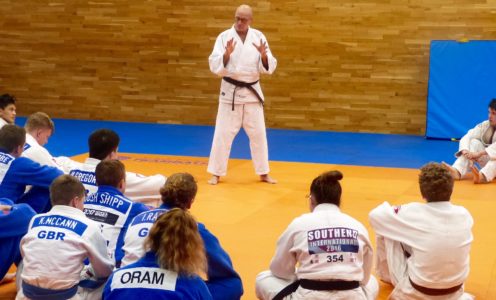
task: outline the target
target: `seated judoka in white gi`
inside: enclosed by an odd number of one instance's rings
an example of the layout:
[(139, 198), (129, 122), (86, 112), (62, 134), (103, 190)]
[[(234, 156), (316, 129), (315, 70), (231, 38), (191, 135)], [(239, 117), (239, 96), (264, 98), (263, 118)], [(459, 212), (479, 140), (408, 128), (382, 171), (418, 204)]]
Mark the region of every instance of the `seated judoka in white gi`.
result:
[(98, 278), (105, 278), (110, 275), (114, 266), (107, 253), (106, 242), (101, 232), (99, 225), (85, 216), (83, 212), (83, 205), (85, 198), (85, 190), (81, 182), (71, 175), (61, 175), (50, 185), (50, 199), (53, 207), (48, 213), (36, 215), (31, 221), (28, 232), (21, 241), (21, 251), (24, 266), (21, 273), (22, 285), (15, 299), (87, 299), (77, 295), (81, 272), (84, 266), (84, 260), (89, 259), (94, 276)]
[(275, 254), (270, 265), (270, 271), (264, 271), (257, 276), (256, 283), (256, 294), (259, 299), (340, 299), (344, 300), (363, 299), (375, 299), (378, 294), (378, 282), (371, 274), (373, 259), (373, 251), (366, 228), (358, 221), (350, 216), (340, 211), (341, 187), (339, 182), (343, 177), (339, 171), (331, 171), (322, 174), (314, 179), (310, 188), (309, 204), (311, 212), (294, 219), (278, 240)]
[[(88, 139), (89, 151), (89, 156), (81, 167), (72, 169), (69, 173), (81, 181), (84, 185), (87, 191), (87, 195), (97, 192), (97, 188), (95, 176), (95, 169), (100, 161), (110, 159), (118, 159), (118, 150), (120, 139), (117, 133), (109, 129), (98, 129), (91, 134)], [(161, 197), (159, 193), (160, 188), (164, 185), (166, 178), (162, 175), (158, 174), (150, 176), (143, 176), (143, 175), (127, 171), (126, 174), (126, 190), (124, 195), (133, 201), (143, 203), (150, 206), (157, 207), (161, 201)]]
[(40, 112), (36, 112), (29, 116), (24, 126), (26, 130), (26, 141), (22, 155), (42, 165), (57, 167), (67, 174), (72, 169), (81, 166), (81, 163), (74, 161), (67, 157), (62, 156), (60, 157), (53, 157), (45, 147), (44, 147), (54, 132), (55, 128), (54, 124), (50, 117), (46, 113)]
[(0, 128), (8, 124), (14, 124), (16, 115), (16, 98), (12, 95), (6, 94), (4, 94), (0, 96)]
[(473, 220), (469, 212), (465, 208), (449, 203), (453, 188), (453, 178), (444, 167), (436, 163), (430, 163), (421, 168), (419, 179), (419, 185), (422, 196), (428, 203), (413, 202), (399, 206), (391, 206), (387, 201), (370, 212), (370, 223), (375, 231), (377, 239), (377, 252), (376, 273), (380, 279), (393, 284), (394, 289), (389, 299), (434, 299), (441, 300), (472, 299), (471, 295), (464, 293), (463, 285), (468, 276), (469, 270), (469, 253), (473, 237), (471, 232)]
[[(488, 120), (484, 121), (468, 131), (461, 139), (459, 145), (459, 150), (455, 155), (457, 159), (452, 166), (443, 162), (443, 166), (448, 169), (455, 180), (465, 179), (472, 171), (474, 183), (490, 183), (496, 176), (496, 98), (490, 101), (488, 109)], [(473, 164), (478, 163), (482, 168), (480, 170)]]

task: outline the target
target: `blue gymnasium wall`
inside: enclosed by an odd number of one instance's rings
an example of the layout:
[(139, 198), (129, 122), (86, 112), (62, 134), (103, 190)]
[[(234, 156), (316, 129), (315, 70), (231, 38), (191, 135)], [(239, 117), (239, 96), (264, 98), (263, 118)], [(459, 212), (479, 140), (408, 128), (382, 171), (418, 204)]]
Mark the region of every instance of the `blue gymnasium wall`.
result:
[(446, 41), (432, 41), (430, 52), (430, 69), (428, 89), (426, 138), (461, 138), (471, 127), (487, 118), (487, 105), (492, 98), (496, 98), (496, 41), (472, 41), (468, 42)]

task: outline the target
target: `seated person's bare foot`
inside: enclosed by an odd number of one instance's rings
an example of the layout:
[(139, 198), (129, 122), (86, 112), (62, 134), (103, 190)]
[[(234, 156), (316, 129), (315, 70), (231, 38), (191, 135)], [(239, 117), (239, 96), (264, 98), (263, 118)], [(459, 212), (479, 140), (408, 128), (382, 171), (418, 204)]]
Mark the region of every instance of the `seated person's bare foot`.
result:
[(0, 284), (3, 284), (11, 282), (15, 279), (16, 274), (14, 273), (7, 273), (4, 277), (4, 278), (0, 280)]
[(213, 175), (207, 182), (208, 184), (213, 185), (217, 185), (219, 181), (219, 179), (220, 177), (216, 175)]
[(277, 182), (278, 181), (272, 178), (267, 174), (262, 174), (264, 175), (260, 175), (260, 179), (263, 183), (264, 182), (271, 184), (276, 184)]
[(475, 166), (472, 166), (471, 169), (473, 176), (473, 180), (475, 184), (488, 183), (488, 182), (484, 174), (479, 171)]
[(459, 180), (461, 179), (461, 175), (459, 171), (450, 165), (444, 162), (441, 163), (443, 167), (449, 171), (454, 180)]

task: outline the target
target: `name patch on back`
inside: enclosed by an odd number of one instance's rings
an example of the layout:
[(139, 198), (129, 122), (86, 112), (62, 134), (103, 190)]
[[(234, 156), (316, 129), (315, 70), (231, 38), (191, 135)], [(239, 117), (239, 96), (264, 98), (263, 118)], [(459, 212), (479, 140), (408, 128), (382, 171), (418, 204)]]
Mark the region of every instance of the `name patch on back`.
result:
[(81, 183), (85, 184), (92, 185), (96, 186), (96, 178), (94, 172), (90, 172), (78, 170), (72, 170), (69, 174), (75, 177), (81, 181)]
[(62, 228), (67, 229), (74, 232), (80, 236), (83, 234), (87, 227), (87, 225), (81, 222), (74, 219), (63, 216), (57, 215), (49, 215), (45, 216), (41, 216), (34, 219), (32, 227), (49, 227)]
[(111, 285), (111, 290), (122, 288), (138, 288), (162, 290), (174, 291), (175, 290), (178, 274), (174, 272), (158, 268), (150, 268), (143, 267), (139, 268), (121, 269), (114, 273)]
[(156, 209), (151, 211), (142, 213), (135, 217), (132, 222), (131, 226), (140, 224), (145, 223), (154, 223), (160, 215), (161, 215), (167, 211), (166, 209)]

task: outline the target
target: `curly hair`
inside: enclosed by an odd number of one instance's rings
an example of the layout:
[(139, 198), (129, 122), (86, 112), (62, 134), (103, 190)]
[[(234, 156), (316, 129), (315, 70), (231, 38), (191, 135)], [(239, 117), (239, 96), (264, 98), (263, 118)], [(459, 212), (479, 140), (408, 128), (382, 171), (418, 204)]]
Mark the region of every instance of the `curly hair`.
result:
[(178, 207), (184, 209), (188, 209), (191, 205), (191, 203), (195, 197), (198, 189), (197, 184), (194, 178), (191, 174), (187, 173), (176, 173), (168, 177), (163, 187), (161, 187), (160, 192), (162, 199), (163, 203), (168, 205), (172, 207)]
[(323, 173), (317, 177), (313, 180), (310, 188), (310, 192), (313, 197), (318, 204), (325, 203), (330, 203), (339, 206), (340, 204), (342, 189), (339, 180), (343, 179), (343, 174), (339, 171), (335, 170)]
[(156, 253), (159, 265), (163, 268), (187, 276), (192, 276), (201, 273), (206, 273), (207, 267), (205, 250), (202, 238), (199, 234), (197, 224), (195, 220), (188, 211), (179, 208), (175, 208), (163, 214), (162, 214), (152, 227), (145, 243), (146, 248)]
[(441, 164), (437, 163), (429, 163), (420, 168), (419, 180), (419, 184), (421, 193), (423, 198), (430, 202), (449, 201), (452, 193), (454, 184), (454, 180), (449, 171), (442, 166)]

